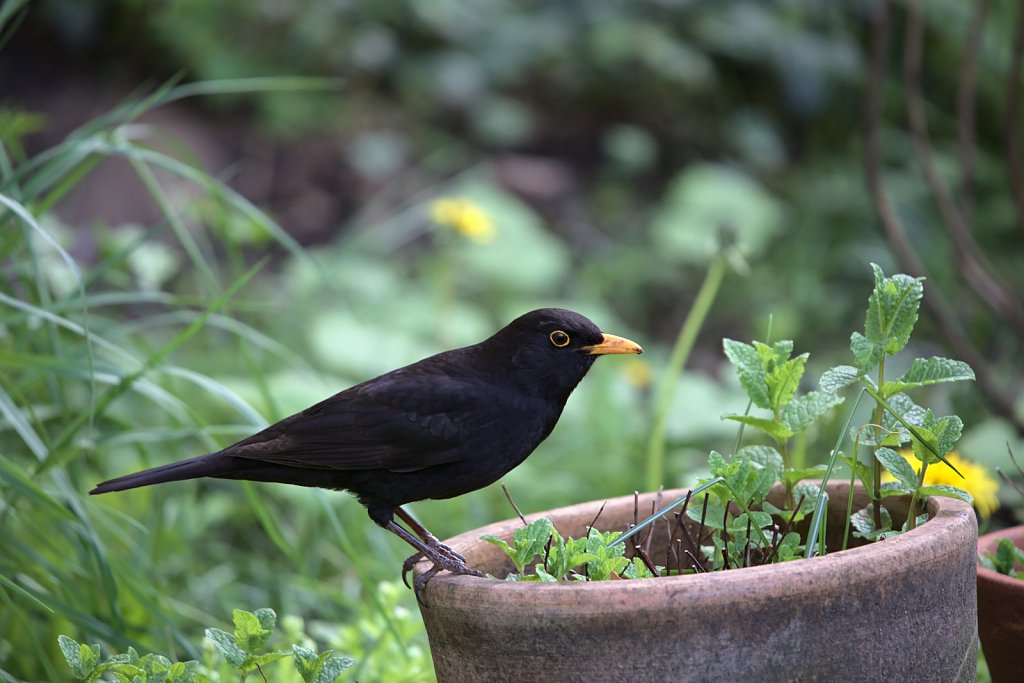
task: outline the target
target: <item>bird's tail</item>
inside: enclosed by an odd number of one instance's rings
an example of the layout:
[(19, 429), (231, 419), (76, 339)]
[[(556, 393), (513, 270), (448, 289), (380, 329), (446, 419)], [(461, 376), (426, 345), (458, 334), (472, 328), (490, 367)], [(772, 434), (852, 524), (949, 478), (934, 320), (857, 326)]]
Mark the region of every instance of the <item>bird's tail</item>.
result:
[(231, 469), (229, 459), (217, 453), (213, 453), (133, 473), (103, 482), (89, 492), (93, 495), (136, 488), (159, 483), (222, 475)]

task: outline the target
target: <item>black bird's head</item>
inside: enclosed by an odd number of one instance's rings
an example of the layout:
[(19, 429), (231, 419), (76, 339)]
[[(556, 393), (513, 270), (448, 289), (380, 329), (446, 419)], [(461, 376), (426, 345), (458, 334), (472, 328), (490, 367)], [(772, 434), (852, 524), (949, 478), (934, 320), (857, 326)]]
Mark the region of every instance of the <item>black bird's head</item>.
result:
[(576, 312), (555, 308), (533, 310), (519, 317), (486, 341), (483, 346), (494, 348), (495, 352), (511, 358), (516, 377), (521, 383), (552, 399), (563, 403), (590, 368), (598, 356), (609, 354), (638, 354), (643, 352), (639, 345), (627, 339), (604, 333), (589, 319)]

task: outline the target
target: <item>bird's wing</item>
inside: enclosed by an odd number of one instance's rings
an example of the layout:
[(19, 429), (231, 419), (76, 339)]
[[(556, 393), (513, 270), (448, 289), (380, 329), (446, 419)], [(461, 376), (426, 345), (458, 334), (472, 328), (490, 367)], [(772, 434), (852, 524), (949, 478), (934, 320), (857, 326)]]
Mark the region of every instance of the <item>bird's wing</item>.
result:
[(228, 455), (297, 467), (334, 470), (388, 469), (409, 471), (460, 460), (460, 445), (475, 431), (486, 425), (488, 412), (479, 406), (480, 389), (469, 382), (446, 376), (432, 376), (419, 373), (397, 372), (388, 374), (339, 393), (304, 411), (282, 421), (224, 451)]

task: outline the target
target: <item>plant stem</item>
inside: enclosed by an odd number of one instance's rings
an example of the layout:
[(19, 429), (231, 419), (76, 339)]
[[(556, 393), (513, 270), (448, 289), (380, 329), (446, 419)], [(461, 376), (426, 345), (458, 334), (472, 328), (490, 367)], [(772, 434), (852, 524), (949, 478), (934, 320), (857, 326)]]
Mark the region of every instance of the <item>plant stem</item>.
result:
[[(793, 486), (793, 482), (788, 478), (784, 478), (785, 496), (785, 503), (786, 509), (794, 509)], [(788, 448), (788, 440), (779, 440), (779, 444), (784, 466), (784, 470), (790, 470), (792, 466), (791, 460)], [(777, 416), (776, 420), (778, 423), (779, 419)]]
[[(882, 469), (881, 464), (877, 457), (872, 457), (872, 463), (873, 481), (872, 504), (874, 523), (876, 529), (880, 529), (882, 524), (881, 515), (881, 498), (880, 494)], [(878, 434), (875, 448), (879, 448), (882, 435), (882, 422), (884, 409), (881, 402), (876, 401), (876, 408), (874, 420)], [(878, 392), (882, 391), (884, 380), (885, 357), (884, 352), (878, 364), (878, 378), (877, 382)]]
[(712, 259), (702, 284), (693, 302), (676, 340), (668, 366), (663, 376), (656, 403), (652, 429), (649, 439), (647, 452), (646, 483), (647, 490), (656, 490), (664, 481), (664, 465), (666, 445), (666, 434), (668, 414), (677, 383), (699, 332), (719, 291), (726, 269), (726, 260), (724, 256), (718, 255)]
[(928, 461), (923, 461), (919, 473), (918, 486), (912, 495), (909, 510), (909, 515), (907, 523), (908, 530), (916, 528), (917, 508), (920, 488), (924, 485), (925, 474), (928, 466)]

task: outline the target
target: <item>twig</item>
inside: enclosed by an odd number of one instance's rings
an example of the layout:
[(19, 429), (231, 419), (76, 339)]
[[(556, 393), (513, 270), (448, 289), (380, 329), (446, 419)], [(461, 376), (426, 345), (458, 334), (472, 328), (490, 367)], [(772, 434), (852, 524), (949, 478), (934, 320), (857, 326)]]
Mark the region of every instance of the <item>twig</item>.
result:
[[(676, 513), (675, 524), (670, 527), (668, 548), (666, 558), (666, 567), (671, 567), (671, 559), (670, 555), (674, 554), (678, 564), (680, 573), (682, 573), (682, 560), (675, 548), (673, 542), (676, 537), (676, 529), (680, 530), (687, 538), (688, 542), (692, 543), (692, 540), (686, 527), (684, 521), (686, 513), (691, 497), (691, 492), (688, 492), (680, 511)], [(678, 539), (681, 548), (682, 539)]]
[[(784, 527), (779, 532), (780, 540), (784, 539), (795, 519), (796, 515), (799, 511), (806, 496), (801, 496)], [(769, 564), (774, 557), (777, 551), (777, 545), (773, 545), (772, 550), (765, 561), (761, 564)], [(808, 543), (810, 543), (812, 539), (808, 539)]]
[[(886, 46), (889, 38), (889, 13), (891, 0), (877, 2), (870, 35), (869, 60), (864, 116), (864, 163), (867, 184), (879, 219), (902, 270), (914, 277), (927, 277), (927, 271), (908, 240), (905, 231), (882, 181), (881, 125)], [(956, 354), (974, 369), (978, 386), (995, 413), (1011, 422), (1019, 434), (1024, 435), (1024, 424), (1016, 413), (1013, 400), (995, 383), (987, 363), (967, 336), (959, 322), (953, 317), (941, 292), (935, 292), (923, 301)]]
[(661, 574), (645, 549), (640, 545), (638, 544), (634, 546), (635, 554), (634, 556), (639, 556), (642, 562), (653, 575), (657, 577), (661, 577)]
[[(524, 526), (528, 526), (527, 520), (520, 509), (514, 501), (508, 489), (505, 484), (501, 484), (501, 487), (508, 501), (522, 522)], [(602, 511), (604, 506), (602, 504)]]
[(1010, 190), (1015, 207), (1016, 221), (1023, 240), (1024, 238), (1024, 162), (1022, 162), (1020, 133), (1021, 95), (1020, 88), (1024, 50), (1024, 3), (1018, 3), (1015, 17), (1010, 66), (1006, 84), (1005, 148)]
[(730, 569), (729, 562), (729, 547), (728, 529), (727, 531), (728, 524), (729, 512), (728, 507), (726, 507), (724, 513), (722, 534), (723, 540), (723, 567), (726, 571)]
[(974, 209), (974, 139), (977, 65), (984, 24), (989, 8), (989, 0), (975, 0), (974, 11), (965, 42), (964, 58), (961, 63), (957, 99), (958, 142), (961, 171), (960, 204), (965, 226), (969, 232), (972, 228)]
[(687, 549), (683, 551), (691, 560), (693, 564), (694, 569), (701, 573), (706, 573), (707, 569), (703, 565), (701, 561), (696, 557), (695, 557), (691, 551)]
[[(660, 485), (655, 499), (652, 503), (651, 515), (654, 515), (661, 506), (662, 502), (664, 487)], [(643, 545), (646, 553), (650, 552), (652, 541), (653, 543), (654, 530), (656, 525), (652, 525), (647, 532)]]
[(939, 174), (930, 141), (921, 88), (921, 68), (924, 31), (921, 0), (908, 0), (904, 43), (904, 57), (903, 61), (905, 84), (904, 93), (911, 135), (925, 179), (937, 204), (954, 246), (954, 260), (962, 278), (975, 294), (1010, 326), (1024, 340), (1024, 310), (1009, 289), (994, 276), (994, 269), (974, 240), (963, 214), (957, 206), (947, 185)]
[(751, 541), (750, 534), (752, 521), (749, 514), (747, 518), (746, 537), (746, 541), (743, 554), (744, 558), (742, 567), (750, 567), (750, 557)]
[(591, 530), (595, 528), (596, 523), (603, 512), (608, 501), (604, 501), (599, 509), (597, 514), (591, 522), (591, 523), (586, 526), (588, 537)]

